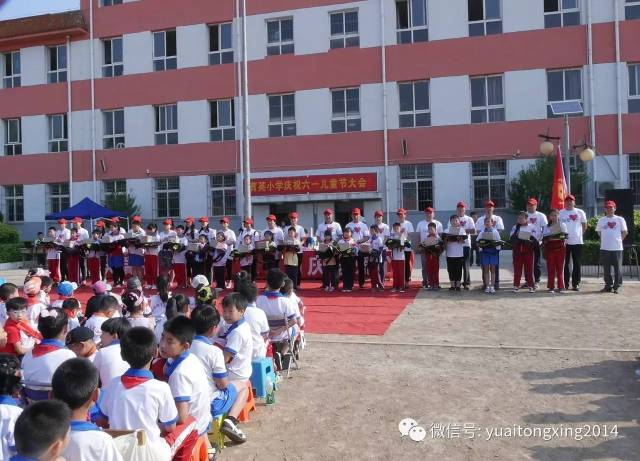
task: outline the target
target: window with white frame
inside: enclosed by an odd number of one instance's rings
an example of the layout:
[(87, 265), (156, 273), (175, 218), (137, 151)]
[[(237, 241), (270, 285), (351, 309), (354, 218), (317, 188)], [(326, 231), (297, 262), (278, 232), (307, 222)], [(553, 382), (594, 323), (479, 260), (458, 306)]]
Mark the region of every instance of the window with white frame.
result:
[(214, 65), (232, 63), (234, 58), (232, 36), (232, 23), (209, 25), (209, 64)]
[(397, 39), (398, 44), (421, 42), (428, 42), (428, 31), (427, 8), (426, 0), (396, 0), (396, 17)]
[(332, 97), (332, 133), (352, 132), (361, 131), (360, 96), (360, 88), (348, 88), (346, 89), (335, 89), (331, 91)]
[(626, 0), (625, 11), (625, 19), (628, 20), (636, 19), (640, 19), (640, 0)]
[(52, 213), (59, 212), (70, 207), (69, 183), (55, 183), (47, 185), (48, 201), (47, 199), (48, 207), (48, 211)]
[[(562, 69), (560, 70), (551, 70), (547, 71), (548, 98), (548, 102), (574, 101), (578, 101), (582, 102), (582, 69)], [(547, 104), (547, 114), (548, 118), (556, 117), (552, 113), (550, 104)]]
[(4, 150), (4, 154), (8, 156), (18, 155), (22, 155), (21, 130), (21, 118), (4, 119), (4, 137), (5, 141)]
[(179, 177), (163, 177), (155, 179), (155, 192), (156, 216), (157, 218), (168, 217), (180, 217), (180, 184)]
[(236, 177), (233, 173), (226, 175), (210, 175), (211, 216), (235, 215), (237, 213), (236, 208)]
[(66, 45), (59, 45), (48, 48), (48, 83), (52, 83), (67, 82), (67, 49)]
[(640, 154), (633, 154), (628, 156), (629, 162), (629, 186), (633, 191), (634, 205), (640, 205)]
[(634, 64), (629, 64), (628, 68), (629, 82), (629, 87), (628, 110), (629, 113), (640, 113), (640, 66), (639, 62)]
[(24, 221), (24, 206), (23, 185), (10, 185), (4, 187), (5, 203), (5, 217), (8, 222), (19, 222)]
[(472, 108), (471, 113), (471, 122), (474, 123), (500, 122), (505, 120), (505, 110), (503, 92), (503, 79), (502, 75), (488, 76), (474, 77), (470, 79)]
[(155, 141), (156, 145), (174, 144), (178, 144), (178, 129), (177, 108), (177, 104), (155, 106)]
[(122, 196), (127, 194), (127, 185), (125, 179), (118, 180), (110, 180), (102, 182), (102, 193), (103, 205), (108, 203), (118, 196)]
[(408, 210), (423, 210), (427, 207), (433, 205), (433, 169), (432, 164), (413, 164), (411, 165), (400, 165), (400, 177), (402, 188), (402, 207)]
[(431, 122), (430, 111), (429, 80), (422, 80), (420, 81), (398, 83), (400, 112), (399, 115), (399, 127), (405, 127), (430, 126)]
[(209, 102), (210, 108), (210, 141), (227, 141), (235, 139), (235, 118), (234, 99), (225, 99), (223, 100), (215, 100)]
[(68, 150), (68, 137), (67, 114), (55, 114), (48, 116), (48, 120), (49, 142), (48, 141), (49, 152), (63, 152)]
[(103, 111), (104, 126), (103, 145), (104, 150), (105, 149), (125, 148), (124, 123), (124, 109), (115, 109), (111, 110)]
[(3, 58), (3, 87), (8, 88), (21, 87), (21, 55), (19, 50), (16, 51), (4, 53)]
[(153, 43), (154, 41), (153, 55), (154, 71), (161, 71), (175, 69), (177, 68), (177, 53), (176, 30), (167, 30), (165, 31), (158, 31), (153, 33)]
[(102, 0), (101, 5), (102, 6), (104, 7), (109, 6), (119, 5), (123, 3), (123, 0)]
[(489, 161), (480, 161), (472, 162), (473, 204), (474, 208), (483, 208), (486, 201), (491, 199), (495, 204), (496, 208), (506, 208), (506, 202), (507, 166), (507, 160), (493, 160)]
[(269, 137), (296, 136), (295, 105), (295, 94), (280, 94), (278, 95), (268, 95), (269, 105)]
[(580, 24), (580, 17), (579, 0), (544, 0), (544, 14), (545, 28), (551, 28), (568, 26)]
[(123, 39), (120, 37), (103, 40), (103, 56), (102, 77), (114, 77), (123, 75)]
[(293, 54), (295, 50), (294, 47), (293, 22), (293, 18), (288, 18), (284, 19), (267, 20), (267, 55), (272, 55)]
[(346, 11), (330, 12), (330, 28), (331, 32), (330, 43), (330, 48), (333, 49), (338, 48), (355, 47), (359, 47), (359, 35), (358, 10)]
[(502, 33), (501, 0), (468, 0), (468, 10), (469, 32), (469, 36), (482, 36)]

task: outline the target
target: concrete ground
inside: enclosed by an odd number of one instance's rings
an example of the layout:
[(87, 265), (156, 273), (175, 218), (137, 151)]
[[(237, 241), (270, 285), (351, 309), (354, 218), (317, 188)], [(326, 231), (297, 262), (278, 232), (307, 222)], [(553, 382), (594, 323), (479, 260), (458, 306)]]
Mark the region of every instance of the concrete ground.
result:
[[(383, 336), (307, 335), (308, 345), (302, 356), (302, 369), (280, 385), (275, 406), (260, 405), (243, 427), (250, 441), (240, 446), (227, 446), (220, 458), (227, 460), (339, 460), (343, 459), (426, 460), (592, 460), (640, 460), (640, 430), (637, 420), (640, 410), (640, 387), (634, 372), (640, 347), (639, 282), (627, 280), (621, 295), (596, 293), (602, 285), (600, 280), (586, 279), (581, 292), (564, 294), (499, 292), (491, 296), (476, 290), (458, 293), (421, 291)], [(426, 431), (422, 443), (401, 435), (397, 426), (403, 418), (412, 418)], [(500, 271), (506, 288), (510, 272), (504, 269)], [(473, 269), (472, 280), (480, 280), (479, 269)]]

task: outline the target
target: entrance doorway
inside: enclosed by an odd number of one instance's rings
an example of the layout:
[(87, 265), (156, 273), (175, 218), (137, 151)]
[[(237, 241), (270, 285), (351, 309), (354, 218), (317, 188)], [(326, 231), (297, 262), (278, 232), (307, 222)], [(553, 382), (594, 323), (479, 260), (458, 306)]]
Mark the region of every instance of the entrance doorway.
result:
[(352, 220), (351, 213), (352, 208), (360, 208), (362, 213), (363, 207), (363, 200), (356, 200), (354, 201), (335, 201), (335, 212), (334, 219), (343, 227)]
[(270, 214), (275, 215), (277, 219), (276, 222), (277, 225), (284, 228), (284, 227), (290, 225), (289, 212), (297, 211), (295, 202), (290, 202), (286, 203), (273, 203), (269, 205)]

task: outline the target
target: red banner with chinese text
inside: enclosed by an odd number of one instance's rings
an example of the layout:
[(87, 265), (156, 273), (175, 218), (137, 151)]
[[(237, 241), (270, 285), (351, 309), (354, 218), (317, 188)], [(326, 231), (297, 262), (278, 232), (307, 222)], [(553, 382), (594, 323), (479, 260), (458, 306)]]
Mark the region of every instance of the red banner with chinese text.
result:
[(316, 175), (251, 179), (251, 186), (252, 195), (258, 196), (277, 195), (285, 195), (317, 193), (373, 192), (371, 191), (377, 191), (377, 173), (362, 173), (356, 174)]

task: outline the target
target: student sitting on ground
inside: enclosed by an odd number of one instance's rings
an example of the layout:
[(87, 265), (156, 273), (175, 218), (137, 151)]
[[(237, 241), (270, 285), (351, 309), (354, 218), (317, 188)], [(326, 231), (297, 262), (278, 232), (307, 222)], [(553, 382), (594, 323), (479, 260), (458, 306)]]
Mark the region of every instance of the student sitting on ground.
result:
[(60, 365), (53, 375), (52, 382), (52, 397), (65, 403), (71, 411), (70, 436), (69, 444), (62, 454), (67, 460), (80, 461), (122, 461), (122, 457), (118, 451), (111, 436), (105, 433), (96, 425), (87, 421), (87, 414), (98, 398), (99, 394), (98, 386), (99, 376), (98, 370), (86, 359), (76, 358), (67, 361)]
[(258, 293), (257, 286), (251, 281), (250, 277), (237, 280), (235, 290), (238, 293), (246, 299), (248, 304), (243, 317), (248, 324), (251, 330), (253, 347), (252, 360), (266, 358), (266, 351), (267, 347), (266, 343), (269, 333), (269, 324), (265, 312), (256, 306), (256, 301)]
[(69, 443), (70, 431), (70, 411), (65, 403), (54, 400), (35, 402), (26, 408), (18, 418), (15, 425), (14, 433), (17, 455), (11, 458), (11, 461), (57, 461)]
[(0, 459), (7, 460), (12, 456), (16, 454), (14, 436), (14, 429), (15, 423), (22, 412), (22, 408), (19, 406), (18, 401), (20, 390), (20, 362), (18, 358), (13, 355), (7, 354), (0, 354)]

